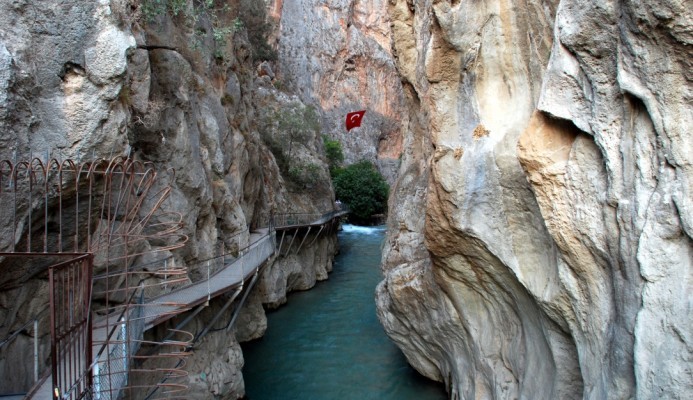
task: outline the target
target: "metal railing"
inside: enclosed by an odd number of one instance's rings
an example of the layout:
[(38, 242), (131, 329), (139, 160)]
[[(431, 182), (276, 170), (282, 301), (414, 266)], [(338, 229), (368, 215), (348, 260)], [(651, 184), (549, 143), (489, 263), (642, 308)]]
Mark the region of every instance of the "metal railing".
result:
[(343, 215), (349, 212), (347, 205), (341, 205), (341, 207), (332, 211), (324, 213), (286, 213), (276, 214), (272, 216), (273, 224), (277, 229), (300, 226), (317, 225), (324, 223), (334, 218), (339, 215)]
[[(85, 162), (53, 159), (46, 155), (45, 160), (33, 156), (26, 160), (0, 160), (0, 202), (6, 206), (0, 210), (0, 220), (10, 233), (0, 238), (0, 251), (6, 251), (15, 257), (39, 257), (68, 256), (77, 259), (49, 267), (51, 324), (51, 378), (36, 385), (29, 394), (43, 393), (49, 384), (52, 398), (76, 399), (89, 395), (92, 388), (92, 336), (95, 328), (90, 317), (91, 313), (105, 315), (105, 329), (126, 326), (129, 331), (137, 319), (129, 312), (125, 314), (126, 322), (107, 317), (131, 306), (126, 300), (137, 287), (133, 286), (137, 279), (128, 269), (133, 259), (145, 253), (172, 250), (183, 246), (188, 238), (180, 232), (183, 216), (163, 206), (169, 195), (174, 176), (170, 170), (168, 185), (153, 164), (119, 156), (112, 159), (97, 159)], [(99, 266), (106, 273), (92, 281), (93, 265)], [(180, 279), (180, 271), (164, 270), (165, 277), (176, 276)], [(122, 343), (116, 338), (115, 342), (104, 345), (111, 351)], [(92, 307), (92, 297), (102, 308)]]
[(310, 225), (312, 222), (321, 218), (323, 214), (309, 213), (285, 213), (283, 214), (278, 214), (274, 215), (274, 223), (277, 228), (281, 228), (295, 226), (299, 226)]
[[(211, 274), (211, 266), (209, 275), (205, 275), (198, 281), (185, 284), (168, 293), (146, 300), (148, 307), (144, 310), (148, 314), (146, 318), (148, 326), (154, 322), (158, 323), (168, 315), (174, 313), (176, 309), (182, 309), (199, 304), (227, 291), (234, 286), (243, 285), (247, 277), (253, 274), (275, 251), (275, 232), (269, 232), (240, 251), (238, 257), (232, 258), (228, 255), (223, 255), (207, 261), (211, 264), (224, 263), (224, 267)], [(207, 262), (200, 264), (203, 274), (206, 269)], [(154, 311), (153, 315), (149, 315), (150, 311)]]
[(52, 375), (52, 389), (54, 398), (76, 400), (87, 396), (92, 386), (92, 379), (90, 371), (92, 344), (91, 298), (93, 254), (85, 254), (71, 260), (49, 267), (49, 283), (51, 319), (51, 349)]
[[(99, 361), (101, 354), (97, 358), (94, 368), (94, 399), (101, 400), (109, 400), (118, 398), (122, 389), (127, 385), (131, 359), (137, 352), (142, 341), (144, 329), (144, 320), (142, 316), (143, 291), (141, 290), (134, 307), (129, 308), (127, 314), (121, 317), (118, 324), (113, 324), (113, 331), (109, 333), (109, 338), (102, 350), (108, 352), (103, 357), (105, 361)], [(111, 338), (112, 334), (116, 337)]]
[[(180, 233), (182, 215), (161, 207), (171, 191), (170, 184), (157, 183), (157, 172), (152, 164), (117, 156), (111, 160), (98, 159), (91, 162), (32, 158), (27, 161), (0, 160), (0, 201), (8, 206), (0, 212), (0, 217), (12, 233), (0, 239), (0, 248), (20, 257), (71, 256), (72, 260), (49, 267), (51, 324), (51, 390), (53, 398), (78, 399), (92, 395), (101, 399), (115, 399), (129, 383), (128, 372), (148, 324), (183, 311), (189, 306), (216, 296), (235, 286), (242, 287), (250, 276), (257, 277), (259, 268), (277, 249), (275, 227), (317, 226), (347, 212), (343, 208), (326, 213), (257, 214), (251, 223), (252, 227), (266, 226), (268, 233), (234, 254), (226, 254), (182, 268), (175, 267), (172, 257), (163, 258), (163, 267), (133, 268), (129, 265), (143, 247), (145, 252), (168, 251), (182, 246), (188, 238)], [(108, 332), (102, 350), (108, 362), (92, 359), (93, 331), (100, 328)], [(92, 278), (94, 264), (106, 272)], [(136, 290), (140, 299), (135, 304), (130, 301)], [(105, 316), (97, 321), (92, 322), (91, 314)], [(139, 245), (159, 243), (155, 248)], [(176, 345), (181, 346), (187, 341), (181, 340)], [(182, 353), (173, 351), (175, 357)]]

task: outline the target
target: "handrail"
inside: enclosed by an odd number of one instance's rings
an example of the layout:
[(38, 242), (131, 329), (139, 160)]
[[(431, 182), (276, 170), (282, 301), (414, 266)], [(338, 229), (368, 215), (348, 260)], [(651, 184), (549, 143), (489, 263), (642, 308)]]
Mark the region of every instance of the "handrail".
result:
[[(152, 298), (148, 299), (147, 303), (154, 303), (156, 300), (165, 296), (173, 294), (212, 279), (226, 269), (230, 267), (243, 259), (244, 256), (249, 253), (251, 249), (257, 246), (263, 242), (267, 237), (273, 234), (273, 232), (267, 232), (256, 240), (251, 243), (239, 252), (239, 257), (227, 264), (221, 269), (212, 274), (209, 275), (208, 279), (201, 280), (196, 282), (191, 282), (187, 284), (177, 288), (169, 293), (159, 295)], [(221, 255), (213, 259), (217, 259), (227, 257), (227, 255)]]
[(346, 205), (342, 204), (339, 208), (322, 214), (314, 213), (285, 213), (273, 215), (273, 221), (275, 228), (281, 229), (288, 227), (306, 226), (313, 225), (318, 225), (332, 219), (339, 214), (342, 215), (350, 212)]
[[(247, 265), (243, 267), (244, 258), (248, 257), (253, 265), (260, 259), (264, 262), (277, 252), (277, 240), (268, 237), (274, 235), (277, 229), (284, 229), (297, 227), (322, 225), (337, 217), (350, 212), (345, 207), (320, 214), (316, 213), (289, 213), (268, 215), (266, 231), (260, 236), (251, 235), (253, 241), (246, 246), (239, 249), (237, 254), (225, 253), (206, 260), (201, 260), (182, 269), (178, 268), (175, 272), (183, 272), (189, 276), (185, 280), (175, 279), (175, 287), (170, 287), (170, 291), (148, 298), (147, 294), (141, 286), (145, 280), (151, 278), (156, 279), (155, 275), (165, 273), (169, 269), (148, 271), (143, 268), (158, 263), (166, 262), (170, 257), (160, 258), (149, 263), (133, 265), (126, 269), (125, 274), (146, 274), (150, 277), (140, 279), (137, 286), (141, 289), (133, 292), (129, 297), (128, 303), (132, 302), (137, 293), (140, 297), (140, 306), (135, 306), (137, 311), (142, 312), (146, 309), (145, 305), (150, 305), (154, 307), (149, 315), (137, 317), (146, 326), (152, 326), (161, 322), (166, 314), (171, 314), (171, 308), (175, 308), (176, 313), (200, 303), (200, 299), (196, 293), (191, 297), (184, 297), (180, 304), (166, 303), (164, 297), (184, 290), (194, 286), (216, 281), (213, 279), (226, 270), (234, 271), (238, 264), (242, 265), (240, 280), (234, 277), (232, 281), (224, 282), (224, 287), (220, 288), (218, 279), (216, 285), (205, 297), (210, 298), (226, 292), (230, 288), (236, 286), (243, 287), (248, 279), (252, 276), (246, 273)], [(89, 360), (89, 370), (97, 365), (107, 346), (102, 345), (97, 351), (97, 355)], [(117, 322), (111, 327), (110, 332), (106, 332), (107, 338), (111, 338), (121, 323)], [(108, 274), (93, 277), (97, 280), (107, 278)], [(237, 232), (233, 236), (252, 233), (245, 231)], [(118, 310), (123, 317), (128, 308), (126, 304), (123, 311)], [(212, 271), (212, 263), (217, 271)], [(192, 274), (202, 279), (197, 280)], [(256, 270), (254, 278), (258, 278)], [(105, 344), (110, 340), (106, 339)]]

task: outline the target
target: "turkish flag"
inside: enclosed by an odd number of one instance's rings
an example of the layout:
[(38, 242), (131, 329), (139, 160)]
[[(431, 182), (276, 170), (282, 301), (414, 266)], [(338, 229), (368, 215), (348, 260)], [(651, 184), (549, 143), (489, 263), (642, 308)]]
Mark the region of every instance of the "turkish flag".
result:
[(361, 123), (361, 122), (366, 111), (367, 110), (363, 110), (359, 111), (353, 112), (347, 114), (346, 117), (346, 127), (347, 131), (351, 130), (351, 129), (356, 127), (360, 127)]

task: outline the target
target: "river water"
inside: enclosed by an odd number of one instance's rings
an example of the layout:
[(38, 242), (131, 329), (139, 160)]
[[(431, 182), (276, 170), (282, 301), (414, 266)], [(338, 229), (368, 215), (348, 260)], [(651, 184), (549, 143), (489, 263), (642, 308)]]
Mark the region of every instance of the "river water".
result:
[(314, 289), (289, 295), (288, 303), (277, 310), (268, 313), (268, 329), (264, 338), (243, 345), (245, 364), (243, 372), (248, 400), (348, 400), (353, 399), (442, 400), (447, 398), (443, 386), (421, 377), (410, 367), (401, 353), (385, 334), (375, 314), (374, 290), (381, 278), (379, 266), (381, 255), (381, 247), (385, 232), (383, 227), (361, 227), (346, 225), (339, 235), (340, 253), (335, 259), (334, 269), (327, 281), (318, 283)]

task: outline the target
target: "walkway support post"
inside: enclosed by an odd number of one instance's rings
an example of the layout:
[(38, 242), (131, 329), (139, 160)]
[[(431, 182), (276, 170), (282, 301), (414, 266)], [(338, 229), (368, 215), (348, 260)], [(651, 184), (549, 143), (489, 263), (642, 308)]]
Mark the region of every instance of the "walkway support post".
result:
[(281, 250), (282, 248), (285, 235), (286, 231), (284, 229), (282, 232), (282, 235), (278, 248), (275, 249), (275, 253), (277, 253), (281, 254)]
[(238, 306), (234, 311), (234, 313), (226, 328), (226, 332), (229, 332), (238, 316), (239, 313), (248, 296), (259, 276), (259, 269), (257, 269), (255, 274), (252, 279)]
[(313, 227), (309, 226), (307, 231), (304, 237), (295, 253), (296, 254), (298, 254), (304, 243), (312, 228)]
[(325, 224), (324, 224), (320, 226), (320, 229), (316, 235), (314, 239), (308, 246), (309, 247), (310, 247), (316, 242), (319, 237), (320, 234), (323, 230), (325, 226)]
[[(292, 238), (288, 246), (288, 249), (285, 255), (285, 256), (289, 254), (290, 252), (291, 247), (296, 236), (297, 236), (298, 230), (299, 229), (297, 229), (292, 236)], [(281, 252), (281, 249), (280, 250)]]
[(222, 308), (215, 316), (207, 325), (203, 331), (192, 341), (195, 343), (204, 337), (208, 333), (211, 328), (218, 320), (224, 312), (233, 302), (243, 289), (243, 285), (240, 285)]

